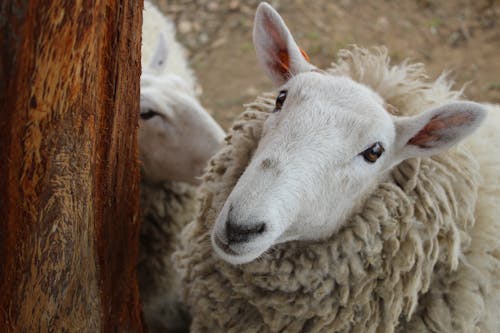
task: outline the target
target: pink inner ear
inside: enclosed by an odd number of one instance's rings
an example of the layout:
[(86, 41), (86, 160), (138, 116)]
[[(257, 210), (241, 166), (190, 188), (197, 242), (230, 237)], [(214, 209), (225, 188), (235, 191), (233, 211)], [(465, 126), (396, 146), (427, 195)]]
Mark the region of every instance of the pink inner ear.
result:
[(267, 50), (269, 58), (268, 66), (275, 72), (280, 74), (285, 75), (289, 72), (289, 57), (287, 49), (286, 42), (270, 16), (264, 15), (263, 23), (268, 34), (268, 36), (271, 40), (270, 44), (271, 48)]
[[(281, 33), (275, 24), (272, 19), (266, 16), (264, 21), (265, 29), (268, 33), (269, 36), (272, 41), (273, 49), (269, 51), (271, 60), (268, 65), (272, 68), (274, 72), (278, 73), (285, 77), (286, 76), (290, 75), (290, 57), (285, 38)], [(306, 52), (299, 48), (299, 52), (300, 51), (305, 60), (309, 62), (309, 57)]]
[(290, 60), (288, 52), (286, 49), (280, 49), (279, 51), (274, 54), (278, 54), (277, 60), (276, 58), (274, 62), (273, 65), (274, 70), (282, 74), (286, 74), (290, 72)]
[[(273, 59), (273, 61), (272, 66), (274, 71), (279, 73), (283, 75), (288, 75), (290, 72), (290, 59), (289, 54), (287, 49), (281, 49), (278, 51), (274, 53), (278, 55), (276, 59)], [(309, 62), (309, 57), (305, 51), (299, 48), (300, 51), (305, 60)]]
[(461, 112), (445, 116), (441, 114), (434, 117), (412, 138), (408, 142), (408, 144), (417, 146), (421, 148), (432, 148), (434, 143), (442, 139), (443, 137), (449, 129), (453, 129), (471, 123), (474, 119), (473, 114), (468, 112)]

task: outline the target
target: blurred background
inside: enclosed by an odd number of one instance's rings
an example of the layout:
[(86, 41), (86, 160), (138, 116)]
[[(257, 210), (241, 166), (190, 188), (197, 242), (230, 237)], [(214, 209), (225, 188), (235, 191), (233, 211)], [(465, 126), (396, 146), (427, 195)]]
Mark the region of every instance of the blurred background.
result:
[[(401, 0), (309, 0), (269, 1), (281, 14), (299, 45), (309, 54), (312, 63), (321, 68), (327, 68), (336, 58), (337, 51), (353, 43), (363, 47), (386, 45), (394, 65), (409, 57), (412, 62), (425, 62), (430, 77), (434, 78), (444, 70), (451, 71), (451, 77), (455, 80), (457, 89), (467, 83), (466, 97), (475, 101), (500, 103), (500, 0)], [(151, 0), (176, 23), (178, 40), (184, 45), (203, 90), (201, 102), (226, 130), (236, 115), (243, 111), (242, 104), (252, 101), (260, 92), (272, 90), (272, 85), (257, 65), (251, 37), (254, 12), (260, 0), (224, 0)]]

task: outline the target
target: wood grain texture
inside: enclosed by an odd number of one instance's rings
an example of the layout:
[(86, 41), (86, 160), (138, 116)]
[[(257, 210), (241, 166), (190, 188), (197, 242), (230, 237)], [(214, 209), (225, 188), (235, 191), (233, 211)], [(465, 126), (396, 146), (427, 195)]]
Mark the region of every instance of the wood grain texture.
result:
[(139, 219), (139, 175), (136, 138), (139, 102), (140, 49), (143, 1), (131, 0), (71, 1), (8, 0), (0, 2), (0, 298), (0, 332), (143, 332), (135, 271), (138, 253)]

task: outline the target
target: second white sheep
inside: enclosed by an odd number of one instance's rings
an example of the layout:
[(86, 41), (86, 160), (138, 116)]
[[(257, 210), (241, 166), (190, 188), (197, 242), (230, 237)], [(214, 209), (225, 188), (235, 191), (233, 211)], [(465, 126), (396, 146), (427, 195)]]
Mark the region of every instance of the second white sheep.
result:
[(208, 159), (216, 152), (222, 143), (225, 134), (221, 128), (204, 109), (197, 100), (195, 77), (188, 65), (183, 47), (175, 40), (175, 30), (171, 21), (149, 2), (145, 2), (143, 25), (142, 63), (139, 141), (139, 151), (142, 164), (141, 205), (142, 223), (140, 241), (140, 255), (138, 267), (138, 278), (145, 319), (150, 332), (186, 332), (189, 326), (189, 318), (179, 299), (179, 281), (172, 264), (170, 257), (175, 248), (178, 235), (184, 226), (194, 218), (198, 208), (195, 194), (196, 184)]

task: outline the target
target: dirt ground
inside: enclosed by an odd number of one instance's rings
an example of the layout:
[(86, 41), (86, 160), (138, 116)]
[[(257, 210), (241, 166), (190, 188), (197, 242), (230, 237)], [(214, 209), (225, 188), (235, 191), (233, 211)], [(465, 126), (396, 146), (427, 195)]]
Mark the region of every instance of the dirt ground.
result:
[[(282, 15), (298, 43), (309, 54), (312, 63), (321, 68), (328, 67), (336, 58), (337, 51), (351, 44), (356, 44), (363, 47), (385, 45), (388, 49), (393, 63), (397, 64), (406, 58), (426, 64), (430, 77), (435, 77), (445, 70), (450, 71), (457, 88), (467, 83), (466, 97), (476, 101), (500, 103), (500, 0), (400, 0), (323, 0), (317, 1), (294, 0), (282, 1), (269, 1)], [(271, 84), (257, 65), (251, 37), (254, 10), (260, 1), (226, 0), (154, 0), (163, 11), (175, 20), (178, 31), (178, 38), (187, 48), (194, 69), (203, 89), (202, 103), (227, 130), (236, 115), (243, 111), (243, 104), (253, 100), (260, 92), (272, 90)]]

